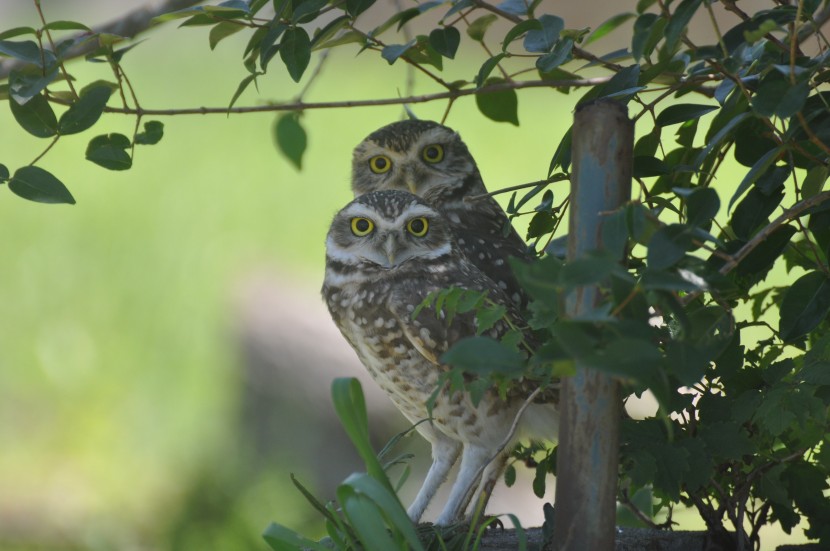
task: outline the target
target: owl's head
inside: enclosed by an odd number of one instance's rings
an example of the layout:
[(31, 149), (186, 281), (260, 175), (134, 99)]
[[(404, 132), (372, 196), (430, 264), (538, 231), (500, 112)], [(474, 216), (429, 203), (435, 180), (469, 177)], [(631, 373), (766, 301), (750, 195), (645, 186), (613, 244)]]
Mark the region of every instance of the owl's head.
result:
[(440, 261), (455, 252), (455, 242), (448, 224), (444, 217), (419, 198), (408, 192), (386, 190), (367, 193), (358, 197), (347, 205), (335, 216), (327, 236), (326, 246), (328, 266), (375, 268), (388, 270), (415, 263)]
[(478, 176), (478, 169), (466, 146), (455, 131), (432, 121), (414, 120), (405, 120), (390, 124), (372, 133), (359, 144), (353, 152), (352, 175), (352, 190), (356, 196), (379, 190), (398, 190), (407, 191), (430, 200), (451, 194), (453, 190), (462, 187), (466, 179), (472, 175)]

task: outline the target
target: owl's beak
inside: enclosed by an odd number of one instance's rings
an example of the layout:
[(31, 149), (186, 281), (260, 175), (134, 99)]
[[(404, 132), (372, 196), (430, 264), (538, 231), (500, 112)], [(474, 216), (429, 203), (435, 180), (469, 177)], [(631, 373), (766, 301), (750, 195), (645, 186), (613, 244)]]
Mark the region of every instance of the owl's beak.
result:
[(397, 243), (394, 234), (389, 234), (384, 244), (384, 251), (389, 262), (387, 267), (391, 267), (395, 265), (395, 261), (397, 249)]
[(406, 184), (408, 188), (411, 193), (417, 195), (417, 186), (413, 179), (409, 176), (406, 180)]

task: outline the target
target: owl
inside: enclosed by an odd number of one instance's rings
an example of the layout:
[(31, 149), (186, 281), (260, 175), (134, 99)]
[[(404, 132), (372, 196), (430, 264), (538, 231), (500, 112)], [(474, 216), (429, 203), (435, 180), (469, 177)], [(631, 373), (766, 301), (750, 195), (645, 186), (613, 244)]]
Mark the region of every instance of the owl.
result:
[[(519, 389), (503, 399), (492, 389), (475, 405), (466, 393), (449, 391), (446, 387), (437, 395), (430, 420), (427, 404), (447, 367), (441, 363), (440, 356), (463, 337), (477, 335), (474, 313), (454, 315), (450, 323), (435, 311), (424, 307), (413, 320), (414, 309), (433, 291), (454, 287), (487, 292), (489, 299), (506, 307), (513, 326), (525, 326), (516, 308), (504, 292), (460, 251), (451, 221), (421, 198), (405, 191), (383, 190), (360, 195), (335, 215), (326, 239), (326, 269), (322, 293), (334, 321), (373, 378), (408, 420), (417, 424), (417, 431), (431, 444), (433, 462), (408, 514), (416, 523), (460, 456), (460, 470), (436, 524), (446, 525), (465, 518), (468, 503), (485, 503), (504, 468), (511, 445), (499, 450), (529, 392)], [(521, 417), (512, 443), (523, 437), (551, 439), (557, 425), (555, 400), (530, 404)], [(498, 339), (509, 327), (503, 319), (484, 335)]]
[(423, 198), (427, 203), (441, 212), (449, 222), (460, 249), (473, 263), (502, 289), (514, 303), (522, 307), (527, 305), (527, 297), (515, 277), (508, 263), (508, 257), (514, 257), (528, 261), (534, 258), (524, 242), (512, 227), (505, 213), (494, 199), (488, 195), (477, 166), (467, 147), (455, 131), (432, 121), (405, 120), (390, 124), (370, 134), (354, 149), (352, 168), (352, 189), (356, 197), (372, 191), (388, 189), (408, 191)]

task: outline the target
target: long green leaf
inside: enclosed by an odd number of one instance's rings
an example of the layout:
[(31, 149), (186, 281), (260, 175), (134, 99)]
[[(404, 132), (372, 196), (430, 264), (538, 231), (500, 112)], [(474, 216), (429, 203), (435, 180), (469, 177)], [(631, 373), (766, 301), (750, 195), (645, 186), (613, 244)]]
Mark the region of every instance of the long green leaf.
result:
[(317, 542), (308, 539), (282, 525), (275, 523), (271, 523), (262, 534), (263, 538), (274, 551), (296, 551), (302, 549), (308, 549), (314, 551), (330, 551), (329, 548)]
[(411, 520), (395, 494), (374, 478), (362, 473), (356, 473), (349, 476), (343, 483), (352, 487), (355, 491), (365, 495), (378, 505), (383, 514), (392, 526), (403, 535), (410, 549), (415, 550), (422, 550), (421, 545)]
[(334, 407), (339, 419), (366, 466), (368, 473), (383, 484), (392, 492), (392, 487), (376, 455), (369, 438), (368, 419), (363, 392), (359, 381), (354, 378), (338, 378), (332, 382), (332, 396)]

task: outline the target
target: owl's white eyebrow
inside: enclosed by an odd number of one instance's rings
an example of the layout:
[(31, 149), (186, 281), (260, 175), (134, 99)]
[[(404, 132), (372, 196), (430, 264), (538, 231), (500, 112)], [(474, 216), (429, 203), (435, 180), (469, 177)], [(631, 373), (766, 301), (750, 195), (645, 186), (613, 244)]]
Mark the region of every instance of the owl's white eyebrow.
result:
[(410, 219), (423, 216), (424, 217), (434, 218), (436, 214), (434, 210), (427, 206), (413, 203), (407, 209), (407, 210), (396, 218), (393, 223), (394, 226), (400, 226), (404, 222)]
[(364, 217), (374, 221), (376, 220), (377, 211), (362, 204), (358, 203), (354, 203), (345, 210), (343, 214), (350, 217)]

